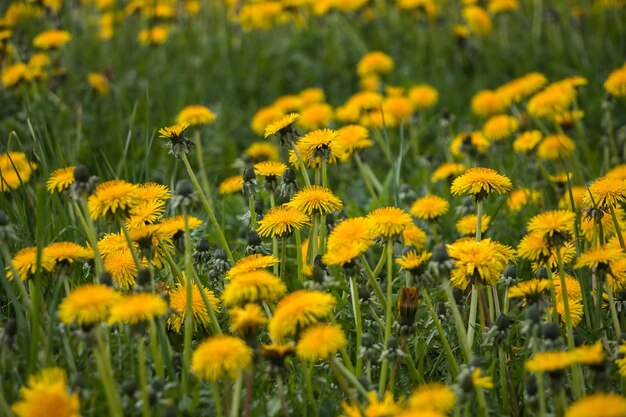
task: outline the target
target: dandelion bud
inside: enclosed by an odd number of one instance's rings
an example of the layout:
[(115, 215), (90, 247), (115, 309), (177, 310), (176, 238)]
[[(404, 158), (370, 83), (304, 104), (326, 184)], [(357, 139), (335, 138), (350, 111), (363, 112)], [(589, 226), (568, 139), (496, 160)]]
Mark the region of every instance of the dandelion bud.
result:
[(552, 323), (546, 323), (542, 325), (541, 330), (541, 334), (544, 339), (551, 340), (557, 340), (560, 336), (560, 330), (558, 326), (556, 324)]
[(180, 196), (185, 197), (190, 196), (194, 191), (193, 185), (192, 185), (190, 181), (184, 179), (179, 181), (178, 182), (175, 188), (175, 193)]
[(84, 165), (80, 165), (75, 167), (74, 172), (74, 180), (79, 183), (86, 183), (90, 180), (90, 176), (89, 169)]
[(113, 286), (113, 283), (112, 276), (108, 271), (104, 271), (100, 274), (99, 278), (99, 282), (104, 285), (109, 286)]

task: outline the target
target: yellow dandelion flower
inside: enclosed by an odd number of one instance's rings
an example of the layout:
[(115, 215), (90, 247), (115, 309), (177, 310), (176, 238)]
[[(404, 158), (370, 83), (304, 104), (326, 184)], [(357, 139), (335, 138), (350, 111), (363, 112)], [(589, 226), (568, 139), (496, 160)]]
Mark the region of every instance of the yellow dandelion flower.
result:
[(115, 304), (121, 296), (119, 293), (110, 287), (100, 284), (86, 284), (76, 288), (60, 303), (58, 312), (59, 318), (62, 322), (68, 325), (76, 323), (81, 326), (87, 326), (108, 321), (111, 306)]
[(94, 255), (93, 250), (72, 242), (56, 242), (50, 244), (43, 249), (44, 255), (48, 258), (54, 260), (56, 264), (65, 263), (72, 263), (77, 260), (82, 259), (88, 260), (93, 259)]
[(492, 389), (494, 385), (493, 382), (492, 377), (488, 376), (482, 376), (482, 368), (476, 368), (472, 373), (472, 378), (473, 386), (476, 388)]
[(574, 357), (576, 362), (579, 363), (589, 365), (599, 365), (603, 363), (606, 357), (605, 351), (601, 341), (597, 341), (596, 343), (589, 345), (583, 345), (575, 348), (570, 351), (571, 355)]
[(317, 324), (307, 328), (300, 336), (296, 348), (296, 355), (302, 359), (314, 362), (320, 360), (326, 360), (344, 348), (346, 344), (346, 338), (345, 334), (339, 325), (333, 324)]
[(328, 252), (322, 257), (322, 261), (329, 266), (343, 266), (348, 263), (352, 262), (354, 259), (363, 254), (367, 250), (367, 246), (360, 244), (356, 244), (354, 245), (342, 245), (336, 246), (332, 248), (328, 248)]
[[(455, 225), (455, 227), (458, 233), (464, 235), (473, 235), (476, 233), (477, 223), (477, 214), (469, 214), (459, 219)], [(491, 217), (487, 215), (482, 215), (481, 224), (481, 232), (484, 233), (488, 230), (491, 221)]]
[(372, 238), (371, 229), (371, 221), (365, 217), (356, 217), (345, 219), (336, 225), (328, 236), (327, 245), (329, 251), (335, 248), (343, 246), (359, 246), (368, 248), (374, 243)]
[(424, 249), (426, 245), (427, 240), (427, 236), (425, 231), (419, 227), (414, 224), (409, 224), (402, 233), (403, 242), (405, 246), (410, 246), (414, 248), (419, 251)]
[(157, 222), (161, 219), (165, 209), (165, 202), (162, 200), (155, 199), (142, 202), (132, 207), (129, 212), (129, 216), (126, 220), (126, 227), (129, 229), (135, 229), (148, 224), (152, 224)]
[(561, 134), (553, 134), (545, 137), (540, 143), (537, 148), (537, 156), (542, 159), (547, 160), (558, 160), (569, 156), (573, 154), (576, 148), (574, 141), (568, 136)]
[(337, 131), (337, 138), (334, 140), (343, 154), (339, 157), (343, 160), (347, 159), (355, 150), (364, 149), (373, 146), (373, 142), (369, 137), (369, 132), (367, 128), (359, 125), (351, 124), (353, 125), (348, 125), (341, 128)]
[(545, 89), (534, 95), (530, 98), (527, 104), (527, 110), (530, 115), (537, 118), (548, 117), (567, 111), (575, 99), (576, 93), (574, 86), (567, 84), (559, 84), (555, 83), (548, 85)]
[[(24, 281), (36, 273), (37, 269), (37, 247), (29, 247), (19, 250), (12, 258), (12, 263), (20, 279)], [(40, 262), (40, 267), (42, 272), (49, 272), (53, 270), (55, 265), (55, 260), (46, 254), (46, 252), (42, 250)], [(6, 270), (7, 279), (11, 280), (14, 278), (13, 273), (7, 265)]]
[(298, 95), (285, 95), (278, 98), (273, 102), (272, 106), (276, 107), (280, 109), (285, 113), (293, 111), (297, 111), (301, 109), (303, 105), (302, 101)]
[(454, 407), (456, 402), (456, 396), (452, 388), (438, 382), (433, 382), (420, 385), (413, 391), (408, 400), (408, 408), (414, 410), (433, 410), (447, 415)]
[(410, 209), (410, 214), (417, 218), (429, 221), (435, 220), (445, 214), (449, 208), (449, 202), (441, 197), (434, 195), (427, 195), (414, 201)]
[(26, 82), (30, 81), (33, 77), (28, 66), (25, 63), (19, 62), (14, 64), (7, 66), (2, 70), (0, 78), (4, 87), (9, 88), (17, 85), (21, 82)]
[(305, 186), (293, 196), (290, 202), (285, 205), (295, 208), (308, 215), (318, 214), (325, 215), (332, 212), (341, 211), (343, 207), (341, 200), (328, 188), (316, 185), (309, 186)]
[(575, 356), (570, 353), (572, 352), (560, 351), (550, 351), (548, 352), (541, 352), (537, 353), (530, 359), (526, 361), (524, 367), (528, 372), (549, 373), (559, 372), (564, 370), (576, 363)]
[(125, 323), (131, 325), (135, 325), (145, 321), (149, 321), (155, 318), (165, 315), (168, 310), (168, 306), (165, 300), (161, 297), (157, 295), (149, 293), (136, 293), (121, 297), (111, 308), (110, 312), (109, 323), (113, 324), (118, 323)]
[[(215, 296), (214, 292), (204, 287), (200, 288), (199, 284), (193, 283), (191, 290), (191, 306), (193, 328), (195, 332), (200, 327), (206, 328), (210, 322), (210, 316), (203, 298), (201, 291), (204, 292), (204, 295), (207, 300), (210, 307), (214, 312), (218, 312), (220, 307), (220, 300)], [(187, 311), (187, 279), (182, 283), (178, 283), (176, 289), (170, 292), (169, 296), (170, 300), (170, 306), (173, 311), (167, 322), (169, 328), (179, 334), (185, 322)]]
[(253, 116), (251, 123), (251, 128), (253, 132), (259, 135), (263, 135), (266, 127), (271, 123), (276, 121), (285, 115), (284, 114), (283, 110), (275, 106), (268, 106), (260, 108)]
[(507, 103), (496, 91), (488, 90), (481, 90), (472, 97), (470, 106), (473, 113), (480, 117), (487, 117), (504, 112), (507, 107)]
[(114, 285), (118, 288), (127, 289), (135, 285), (135, 280), (138, 274), (138, 270), (131, 252), (127, 247), (124, 249), (109, 253), (104, 259), (104, 269), (112, 275)]
[(574, 402), (569, 408), (565, 414), (565, 417), (586, 417), (590, 416), (599, 417), (626, 417), (626, 398), (616, 394), (610, 393), (595, 393), (587, 396)]
[(408, 96), (417, 110), (426, 110), (433, 107), (437, 104), (439, 98), (439, 94), (437, 90), (433, 87), (426, 84), (422, 84), (411, 87), (408, 92)]
[(215, 121), (216, 117), (215, 113), (205, 106), (201, 105), (190, 105), (185, 107), (177, 114), (176, 119), (176, 124), (181, 125), (187, 124), (190, 126), (199, 126), (211, 124)]
[(610, 178), (626, 180), (626, 164), (620, 164), (610, 169), (605, 175), (606, 178)]
[(403, 269), (409, 271), (416, 271), (425, 266), (431, 257), (431, 253), (425, 252), (419, 253), (416, 251), (412, 250), (405, 254), (401, 257), (395, 260), (396, 264), (397, 264)]
[(511, 212), (519, 212), (523, 207), (530, 202), (537, 203), (541, 201), (541, 193), (537, 191), (526, 188), (518, 188), (510, 193), (506, 201), (507, 206)]
[(466, 194), (473, 195), (478, 200), (486, 198), (488, 194), (494, 193), (501, 194), (506, 194), (512, 189), (512, 185), (510, 179), (503, 175), (499, 174), (494, 170), (487, 168), (470, 168), (452, 182), (451, 189), (452, 195), (457, 195)]
[(621, 97), (626, 96), (626, 65), (625, 65), (611, 72), (608, 77), (604, 84), (604, 89), (612, 95), (617, 97)]
[(508, 298), (524, 298), (527, 303), (532, 303), (538, 301), (539, 299), (551, 285), (550, 281), (546, 279), (542, 279), (532, 278), (532, 279), (520, 282), (509, 288), (507, 294)]
[[(306, 166), (321, 166), (323, 160), (329, 164), (335, 164), (343, 154), (343, 150), (339, 145), (337, 141), (338, 135), (337, 131), (329, 129), (318, 129), (310, 132), (303, 136), (297, 143), (297, 148)], [(298, 165), (297, 159), (294, 154), (290, 156), (290, 160), (294, 165)]]
[(519, 123), (515, 117), (507, 115), (496, 115), (488, 119), (484, 124), (482, 128), (482, 131), (486, 138), (491, 141), (497, 141), (505, 139), (509, 137), (515, 133), (519, 127)]
[(273, 161), (265, 161), (257, 163), (253, 166), (256, 175), (267, 177), (275, 179), (275, 178), (280, 176), (289, 168), (281, 162)]
[(67, 31), (63, 30), (49, 30), (39, 34), (34, 38), (33, 42), (33, 46), (44, 50), (57, 48), (69, 42), (72, 38), (71, 34)]
[[(583, 198), (586, 193), (588, 193), (586, 187), (580, 186), (572, 186), (571, 189), (572, 195), (574, 202), (574, 207), (572, 207), (571, 202), (569, 190), (566, 190), (563, 195), (560, 199), (558, 203), (558, 208), (563, 209), (567, 209), (575, 211), (581, 210), (585, 207), (583, 202)], [(584, 215), (581, 221), (585, 220)]]
[(109, 81), (105, 75), (98, 73), (91, 72), (87, 76), (87, 82), (96, 93), (102, 96), (107, 96), (110, 90)]
[(519, 9), (519, 4), (517, 0), (490, 0), (488, 7), (488, 11), (493, 15), (509, 12)]
[(278, 258), (272, 255), (253, 254), (238, 260), (227, 273), (225, 278), (229, 279), (237, 275), (271, 267), (275, 265), (279, 262)]
[(466, 171), (467, 167), (465, 165), (458, 163), (451, 162), (441, 164), (433, 173), (431, 177), (432, 182), (442, 181), (446, 181), (450, 180)]
[(276, 301), (285, 294), (287, 290), (285, 285), (279, 278), (264, 270), (259, 269), (250, 272), (240, 273), (232, 277), (227, 283), (222, 296), (222, 300), (226, 306), (244, 305), (251, 302), (272, 301)]
[(243, 175), (236, 175), (227, 178), (220, 183), (218, 187), (218, 193), (221, 195), (227, 195), (242, 192), (243, 182)]
[(189, 123), (183, 122), (185, 123), (175, 124), (170, 126), (166, 126), (162, 128), (158, 131), (160, 138), (168, 139), (172, 141), (180, 141), (188, 127), (189, 127)]
[(254, 335), (259, 327), (267, 323), (267, 319), (261, 307), (258, 304), (248, 303), (243, 308), (239, 307), (235, 307), (229, 310), (229, 314), (231, 321), (230, 325), (231, 331), (238, 334), (243, 337), (250, 335)]
[(499, 87), (495, 92), (507, 103), (518, 103), (535, 93), (547, 84), (547, 78), (543, 74), (536, 72), (532, 72), (512, 80)]
[(605, 244), (606, 245), (592, 247), (581, 253), (575, 265), (575, 268), (579, 268), (588, 267), (588, 268), (595, 269), (602, 265), (606, 266), (626, 256), (619, 247), (616, 247)]
[(472, 32), (480, 36), (487, 36), (491, 33), (492, 29), (492, 23), (491, 19), (486, 11), (482, 8), (478, 6), (469, 6), (463, 8), (462, 13), (463, 18), (466, 22)]
[(29, 161), (25, 154), (21, 152), (8, 152), (6, 153), (0, 154), (0, 191), (5, 192), (11, 190), (17, 189), (22, 185), (27, 183), (30, 179), (32, 174), (37, 167), (37, 164)]
[(386, 118), (390, 116), (394, 120), (399, 122), (406, 121), (413, 113), (415, 109), (413, 103), (409, 98), (401, 96), (394, 96), (392, 97), (388, 97), (383, 100), (382, 106), (382, 110)]
[(536, 147), (543, 139), (543, 134), (538, 130), (534, 130), (528, 131), (522, 133), (517, 136), (513, 143), (513, 148), (515, 152), (520, 153), (529, 153), (533, 151)]
[(309, 217), (297, 208), (285, 204), (283, 205), (274, 207), (267, 211), (262, 219), (258, 223), (257, 231), (261, 237), (282, 237), (290, 235), (294, 230), (298, 230), (309, 223)]
[(379, 51), (374, 51), (366, 54), (360, 59), (357, 65), (357, 72), (360, 77), (374, 74), (375, 75), (386, 74), (391, 72), (394, 68), (394, 60), (388, 55)]
[(313, 87), (311, 88), (307, 88), (299, 92), (298, 97), (304, 106), (325, 101), (325, 95), (324, 91), (320, 88)]
[(198, 345), (192, 356), (191, 370), (195, 375), (204, 380), (212, 381), (216, 381), (226, 376), (231, 378), (235, 378), (239, 372), (245, 370), (252, 364), (253, 352), (251, 348), (247, 346), (243, 340), (231, 336), (219, 335), (207, 339)]
[(409, 214), (400, 208), (392, 207), (385, 207), (376, 209), (366, 216), (371, 222), (371, 232), (373, 237), (382, 237), (390, 239), (402, 233), (410, 225), (414, 224)]
[(528, 230), (531, 234), (535, 232), (544, 237), (544, 239), (551, 238), (557, 234), (566, 238), (572, 235), (574, 228), (575, 215), (573, 212), (564, 210), (552, 210), (537, 215), (530, 219), (527, 226)]
[(448, 253), (451, 258), (455, 259), (455, 266), (451, 273), (451, 281), (452, 285), (458, 288), (465, 289), (470, 284), (478, 282), (488, 285), (495, 285), (500, 278), (501, 274), (504, 269), (514, 258), (514, 250), (511, 248), (498, 242), (487, 239), (477, 242), (471, 238), (465, 238), (456, 241), (452, 244), (447, 245)]
[(140, 193), (140, 197), (142, 201), (148, 201), (157, 199), (162, 200), (166, 200), (170, 199), (172, 195), (170, 190), (168, 186), (154, 182), (148, 182), (139, 184)]
[(265, 126), (264, 133), (264, 137), (266, 138), (285, 131), (289, 128), (300, 118), (300, 114), (296, 113), (291, 113), (281, 117), (280, 119), (273, 121)]
[(109, 215), (115, 215), (126, 212), (140, 201), (140, 190), (138, 186), (127, 182), (123, 180), (111, 180), (98, 185), (88, 200), (88, 207), (91, 218), (96, 219)]
[(315, 103), (303, 108), (300, 112), (301, 116), (298, 120), (297, 123), (302, 129), (307, 130), (319, 129), (325, 127), (332, 121), (333, 115), (333, 107), (325, 103)]
[(491, 146), (491, 142), (484, 136), (482, 132), (476, 131), (469, 133), (461, 133), (454, 137), (450, 144), (450, 148), (452, 155), (458, 158), (464, 156), (468, 153), (476, 152), (483, 155)]
[(80, 410), (79, 397), (78, 393), (68, 393), (67, 376), (64, 370), (60, 368), (45, 368), (35, 375), (29, 377), (27, 385), (20, 388), (20, 398), (10, 408), (17, 417), (27, 417), (50, 416), (52, 412), (55, 417), (80, 417)]
[(269, 330), (272, 339), (276, 341), (282, 340), (286, 336), (297, 332), (327, 316), (331, 313), (336, 303), (336, 299), (332, 295), (317, 291), (299, 290), (288, 295), (277, 304), (274, 316), (270, 319)]
[[(565, 275), (565, 284), (568, 296), (570, 303), (574, 301), (582, 301), (582, 292), (580, 282), (575, 278), (570, 275)], [(553, 278), (552, 284), (555, 290), (556, 300), (562, 300), (562, 288), (560, 278)]]
[(251, 160), (256, 163), (267, 161), (280, 161), (280, 155), (278, 147), (274, 143), (263, 141), (265, 142), (254, 142), (244, 151), (244, 155)]
[(162, 44), (166, 41), (170, 34), (171, 26), (167, 24), (158, 24), (160, 25), (155, 25), (149, 28), (145, 28), (141, 30), (138, 36), (139, 42), (144, 45), (158, 45)]
[(589, 207), (593, 207), (595, 205), (602, 208), (613, 207), (625, 201), (626, 201), (626, 180), (607, 177), (601, 177), (592, 182), (588, 189), (590, 191), (583, 195), (583, 202)]
[[(185, 219), (183, 215), (179, 215), (174, 217), (163, 219), (159, 225), (159, 234), (165, 238), (170, 239), (175, 237), (185, 232)], [(190, 231), (195, 229), (199, 227), (203, 224), (202, 220), (194, 216), (188, 216), (188, 220), (187, 218), (188, 226)]]
[(57, 169), (51, 173), (46, 185), (47, 190), (51, 193), (58, 192), (62, 192), (69, 189), (70, 185), (74, 182), (74, 166), (68, 166), (70, 167), (61, 168)]

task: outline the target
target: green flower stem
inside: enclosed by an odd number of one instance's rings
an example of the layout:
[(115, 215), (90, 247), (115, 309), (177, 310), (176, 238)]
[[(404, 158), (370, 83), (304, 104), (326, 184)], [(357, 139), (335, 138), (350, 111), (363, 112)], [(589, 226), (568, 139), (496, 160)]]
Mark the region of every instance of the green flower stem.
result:
[(304, 281), (304, 275), (302, 253), (302, 242), (300, 230), (296, 228), (294, 231), (296, 243), (296, 247), (297, 269), (298, 281), (303, 284)]
[(19, 275), (12, 261), (12, 257), (6, 244), (4, 241), (0, 241), (0, 251), (1, 251), (6, 264), (9, 268), (13, 277), (13, 281), (16, 283), (22, 297), (24, 305), (31, 314), (31, 318), (33, 313), (32, 311), (33, 307), (31, 299), (27, 289)]
[(356, 378), (360, 377), (362, 372), (362, 359), (360, 356), (360, 352), (362, 340), (362, 321), (360, 305), (359, 301), (358, 290), (355, 278), (352, 275), (349, 279), (350, 283), (350, 288), (352, 303), (354, 319), (355, 319), (356, 339)]
[(304, 181), (307, 186), (311, 185), (310, 179), (308, 173), (308, 172), (300, 154), (295, 144), (296, 143), (292, 143), (292, 148), (298, 162), (298, 166), (300, 167)]
[(443, 285), (446, 295), (449, 301), (450, 307), (453, 313), (454, 318), (458, 336), (461, 346), (465, 362), (469, 363), (473, 357), (464, 324), (463, 319), (461, 315), (453, 295), (452, 290), (448, 281), (445, 281)]
[(286, 393), (285, 387), (282, 376), (280, 373), (277, 376), (277, 384), (279, 399), (280, 399), (281, 409), (283, 416), (284, 417), (289, 417), (289, 409), (287, 404), (286, 397), (285, 393)]
[(287, 261), (286, 250), (286, 240), (285, 238), (281, 238), (281, 246), (280, 267), (280, 275), (281, 281), (283, 281), (284, 282), (286, 274), (286, 265)]
[(128, 230), (125, 224), (123, 219), (121, 217), (117, 217), (118, 223), (119, 223), (134, 261), (138, 271), (142, 266), (140, 260), (133, 242), (131, 238)]
[(377, 314), (372, 305), (370, 303), (369, 308), (370, 314), (371, 316), (382, 331), (384, 331), (385, 327), (385, 325)]
[(308, 399), (309, 403), (304, 406), (306, 407), (311, 407), (313, 410), (315, 416), (319, 416), (317, 405), (314, 394), (312, 379), (314, 362), (310, 362), (307, 367), (304, 363), (302, 367), (305, 373), (305, 378), (306, 392)]
[(234, 259), (232, 253), (210, 203), (202, 189), (190, 165), (186, 154), (182, 153), (181, 159), (182, 159), (192, 182), (199, 196), (204, 208), (207, 213), (222, 247), (225, 251), (230, 261), (234, 264)]
[(500, 378), (501, 400), (502, 408), (505, 414), (510, 414), (510, 408), (508, 395), (507, 384), (507, 379), (505, 357), (504, 350), (502, 346), (498, 346), (498, 357)]
[[(41, 312), (46, 310), (42, 305), (43, 301), (41, 290), (40, 273), (38, 271), (34, 278), (29, 281), (32, 306), (30, 350), (28, 365), (29, 372), (32, 372), (36, 367), (38, 356), (40, 342), (41, 324)], [(39, 269), (39, 264), (37, 268)]]
[(537, 384), (538, 388), (539, 402), (539, 417), (545, 417), (546, 415), (546, 402), (544, 386), (543, 374), (541, 373), (537, 373), (536, 376)]
[(222, 417), (224, 416), (222, 400), (221, 399), (221, 395), (219, 391), (219, 388), (216, 381), (212, 381), (211, 384), (212, 395), (215, 407), (217, 417)]
[(123, 417), (124, 414), (122, 408), (118, 392), (116, 387), (110, 360), (108, 344), (106, 337), (102, 332), (102, 327), (96, 329), (97, 348), (94, 351), (94, 357), (98, 373), (104, 389), (110, 416), (115, 417)]
[(358, 168), (365, 185), (373, 201), (377, 201), (378, 197), (371, 180), (368, 175), (365, 169), (358, 152), (354, 152), (353, 155)]
[(609, 303), (611, 315), (615, 332), (614, 337), (615, 340), (618, 340), (622, 334), (621, 327), (615, 306), (614, 300), (613, 293), (610, 283), (607, 282), (606, 284)]
[(626, 250), (626, 248), (622, 234), (619, 222), (616, 215), (614, 206), (610, 205), (610, 212), (615, 226), (615, 230), (622, 250)]
[(470, 350), (473, 345), (474, 338), (475, 334), (475, 330), (478, 306), (478, 301), (479, 293), (478, 284), (472, 284), (471, 297), (467, 337)]
[(159, 378), (164, 378), (165, 375), (163, 359), (159, 347), (157, 333), (156, 325), (154, 320), (150, 320), (148, 324), (149, 324), (149, 329), (150, 349), (152, 357), (155, 363), (155, 367), (156, 373)]
[(157, 319), (156, 326), (156, 330), (158, 343), (161, 350), (161, 356), (163, 359), (167, 368), (170, 379), (175, 379), (175, 373), (173, 365), (171, 358), (172, 349), (167, 336), (164, 323), (161, 320)]
[(234, 392), (234, 396), (231, 402), (230, 417), (235, 417), (239, 416), (240, 402), (243, 384), (243, 371), (239, 371), (235, 383)]
[(438, 335), (446, 353), (448, 360), (451, 372), (453, 378), (459, 374), (459, 366), (455, 358), (438, 316), (435, 310), (428, 292), (425, 290), (421, 293), (423, 298), (427, 305), (436, 328)]
[(202, 185), (207, 192), (211, 189), (208, 179), (208, 177), (204, 162), (204, 153), (201, 140), (200, 129), (196, 129), (194, 132), (194, 142), (197, 148), (195, 154), (196, 154), (198, 166), (200, 170), (200, 178), (202, 182)]
[(148, 386), (146, 366), (145, 350), (144, 341), (143, 337), (140, 337), (138, 343), (138, 355), (139, 377), (139, 382), (141, 391), (142, 403), (142, 409), (143, 417), (150, 417), (150, 408), (148, 392)]
[(350, 383), (357, 391), (365, 397), (367, 397), (368, 393), (366, 389), (360, 383), (355, 375), (348, 371), (342, 363), (335, 357), (331, 355), (330, 360), (330, 364), (336, 368)]
[[(274, 235), (272, 238), (272, 250), (273, 256), (277, 259), (279, 259), (278, 246), (278, 240)], [(273, 271), (274, 275), (278, 275), (279, 273), (279, 263), (276, 263), (273, 267)]]
[(183, 392), (187, 392), (189, 380), (189, 370), (191, 366), (191, 349), (193, 330), (192, 287), (194, 282), (191, 261), (191, 242), (189, 232), (187, 210), (183, 207), (183, 212), (185, 227), (185, 256), (184, 260), (186, 273), (186, 282), (184, 282), (186, 293), (184, 325), (183, 360), (183, 367), (181, 375), (181, 387)]
[(103, 263), (99, 251), (97, 241), (97, 235), (93, 221), (89, 213), (84, 200), (80, 199), (80, 206), (76, 201), (72, 200), (73, 207), (86, 234), (89, 242), (92, 247), (94, 254), (94, 262), (96, 274), (98, 278), (103, 270)]
[[(423, 373), (420, 373), (417, 369), (413, 358), (409, 349), (402, 349), (406, 351), (404, 357), (405, 358), (408, 370), (411, 377), (415, 383), (420, 384), (424, 383)], [(392, 374), (392, 380), (395, 380), (395, 375), (397, 372), (398, 364), (394, 367), (394, 371)], [(393, 392), (394, 381), (390, 382), (391, 390)]]
[[(387, 262), (387, 277), (386, 300), (385, 327), (384, 338), (384, 349), (387, 350), (389, 341), (391, 335), (392, 319), (392, 304), (393, 282), (393, 241), (390, 237), (386, 242)], [(381, 364), (381, 370), (378, 394), (381, 395), (385, 392), (389, 362), (386, 357)]]
[(322, 186), (324, 187), (328, 187), (328, 186), (327, 165), (326, 160), (322, 158), (321, 168), (322, 182)]
[(477, 220), (476, 229), (476, 241), (480, 243), (482, 236), (482, 226), (483, 204), (483, 200), (477, 200), (476, 203)]
[(383, 308), (386, 308), (386, 304), (385, 297), (373, 271), (371, 269), (364, 255), (362, 254), (360, 258), (365, 269), (366, 274), (371, 285), (373, 287), (376, 294), (379, 302)]
[(308, 251), (309, 265), (313, 265), (315, 258), (317, 254), (318, 246), (318, 223), (317, 221), (318, 217), (318, 213), (313, 213), (311, 217), (312, 222), (310, 232), (308, 243)]
[(257, 228), (256, 213), (254, 207), (254, 196), (250, 194), (249, 198), (249, 202), (250, 220), (250, 226), (251, 230), (256, 230)]
[(319, 241), (319, 249), (318, 253), (322, 255), (326, 253), (326, 216), (321, 214), (320, 215), (320, 220)]

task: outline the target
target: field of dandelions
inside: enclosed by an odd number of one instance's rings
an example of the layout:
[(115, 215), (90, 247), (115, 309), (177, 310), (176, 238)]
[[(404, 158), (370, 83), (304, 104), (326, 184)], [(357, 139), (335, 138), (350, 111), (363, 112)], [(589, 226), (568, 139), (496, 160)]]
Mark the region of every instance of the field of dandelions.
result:
[(349, 417), (537, 416), (626, 417), (626, 1), (612, 0), (4, 0), (0, 10), (0, 417), (344, 416)]

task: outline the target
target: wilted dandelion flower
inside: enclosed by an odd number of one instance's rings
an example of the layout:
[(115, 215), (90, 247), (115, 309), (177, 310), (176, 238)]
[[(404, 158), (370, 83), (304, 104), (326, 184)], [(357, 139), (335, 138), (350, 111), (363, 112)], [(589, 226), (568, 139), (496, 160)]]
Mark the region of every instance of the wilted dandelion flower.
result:
[(452, 388), (438, 382), (431, 382), (419, 386), (413, 391), (408, 400), (408, 408), (412, 410), (431, 410), (446, 414), (450, 412), (453, 409), (456, 402), (456, 396)]
[(340, 326), (335, 324), (316, 324), (303, 331), (298, 340), (296, 347), (296, 355), (302, 359), (310, 361), (325, 360), (334, 355), (346, 345), (346, 338), (344, 333)]
[(427, 195), (414, 201), (410, 209), (410, 214), (417, 218), (428, 221), (433, 221), (446, 213), (449, 208), (449, 202), (441, 197), (434, 195)]
[(20, 398), (11, 406), (11, 410), (15, 413), (17, 417), (36, 417), (43, 416), (66, 417), (80, 417), (80, 410), (79, 397), (78, 393), (68, 393), (67, 376), (63, 369), (54, 367), (42, 369), (38, 374), (30, 376), (28, 380), (28, 384), (20, 389)]
[[(34, 275), (37, 269), (37, 247), (29, 247), (19, 250), (12, 258), (12, 263), (20, 279), (23, 281), (27, 280), (30, 276)], [(55, 260), (49, 256), (42, 250), (40, 262), (40, 267), (42, 272), (49, 272), (53, 270), (55, 265)], [(13, 273), (7, 265), (6, 270), (7, 279), (11, 280), (14, 278)]]
[(176, 117), (176, 123), (179, 125), (183, 125), (187, 124), (190, 126), (198, 126), (210, 124), (214, 122), (216, 118), (215, 113), (205, 106), (199, 105), (190, 105), (185, 107), (180, 111)]
[(547, 160), (558, 160), (569, 156), (573, 154), (576, 148), (574, 141), (568, 136), (561, 134), (554, 134), (545, 137), (540, 143), (537, 148), (537, 156), (542, 159)]
[(209, 381), (216, 381), (226, 376), (231, 378), (235, 378), (239, 372), (246, 369), (252, 364), (253, 352), (251, 348), (247, 346), (243, 340), (232, 336), (218, 335), (201, 342), (193, 353), (191, 367), (192, 372), (201, 379)]
[(332, 295), (317, 291), (299, 290), (288, 295), (277, 304), (274, 316), (270, 319), (269, 330), (272, 339), (276, 341), (282, 340), (286, 336), (301, 331), (307, 326), (314, 323), (327, 316), (331, 313), (336, 303), (336, 299)]
[(237, 275), (254, 271), (267, 268), (275, 265), (280, 261), (276, 257), (272, 255), (253, 254), (242, 258), (236, 262), (226, 274), (226, 279), (230, 279)]
[(507, 108), (507, 104), (503, 99), (496, 91), (488, 90), (481, 90), (472, 97), (470, 106), (473, 113), (478, 116), (483, 117), (487, 117), (504, 112)]
[(500, 278), (501, 274), (504, 269), (514, 258), (514, 251), (512, 248), (487, 238), (477, 243), (474, 239), (468, 238), (458, 240), (452, 244), (447, 245), (448, 255), (455, 260), (455, 266), (451, 273), (451, 282), (453, 286), (464, 289), (470, 284), (481, 283), (487, 285), (495, 285)]
[(125, 323), (130, 325), (134, 325), (160, 317), (165, 315), (168, 310), (168, 306), (165, 300), (161, 297), (154, 294), (141, 292), (127, 295), (120, 298), (111, 308), (110, 312), (109, 323), (113, 324), (118, 323)]
[[(215, 296), (214, 292), (204, 287), (200, 288), (199, 284), (193, 283), (191, 293), (191, 306), (193, 327), (194, 331), (200, 326), (206, 328), (210, 321), (210, 316), (200, 290), (203, 291), (210, 307), (214, 312), (218, 312), (220, 307), (220, 300)], [(170, 307), (174, 311), (167, 321), (168, 327), (179, 334), (185, 321), (187, 310), (187, 287), (188, 283), (186, 279), (183, 283), (178, 283), (176, 289), (170, 292), (169, 296), (170, 300)]]
[(371, 231), (373, 237), (381, 237), (390, 239), (399, 235), (408, 227), (413, 224), (413, 221), (408, 213), (399, 208), (393, 207), (385, 207), (376, 209), (366, 216), (371, 222)]
[(515, 117), (507, 115), (496, 115), (488, 119), (484, 124), (482, 128), (482, 131), (486, 138), (491, 141), (497, 141), (505, 139), (515, 133), (519, 127), (519, 123)]
[[(469, 214), (459, 219), (455, 225), (457, 232), (463, 235), (473, 235), (476, 233), (477, 223), (477, 214)], [(488, 229), (491, 221), (491, 217), (487, 215), (482, 215), (481, 224), (481, 233), (485, 233)]]
[(109, 215), (113, 216), (124, 213), (124, 214), (140, 201), (140, 190), (138, 186), (127, 182), (123, 180), (112, 180), (100, 184), (96, 187), (93, 194), (89, 197), (87, 205), (92, 218), (95, 219)]
[(69, 189), (70, 185), (74, 182), (74, 166), (68, 166), (70, 167), (61, 168), (57, 169), (51, 173), (49, 178), (46, 183), (47, 190), (51, 193), (58, 192), (62, 192)]
[(63, 30), (49, 30), (41, 33), (36, 36), (33, 40), (33, 46), (44, 50), (57, 48), (69, 42), (72, 38), (70, 32)]
[(513, 148), (515, 152), (522, 153), (529, 153), (533, 151), (536, 147), (543, 139), (543, 134), (538, 130), (533, 130), (531, 131), (527, 131), (519, 134), (513, 143)]
[(374, 51), (366, 54), (360, 59), (357, 65), (357, 74), (361, 77), (374, 74), (379, 75), (390, 73), (394, 67), (394, 60), (388, 55), (379, 51)]
[(621, 97), (626, 96), (626, 63), (625, 65), (611, 72), (608, 77), (604, 84), (604, 89), (612, 95), (617, 97)]
[(576, 401), (571, 405), (565, 414), (565, 417), (587, 417), (591, 416), (598, 417), (626, 417), (626, 398), (623, 397), (617, 394), (609, 393), (594, 393)]
[(473, 195), (477, 201), (485, 199), (490, 193), (504, 194), (508, 193), (513, 187), (509, 178), (503, 175), (499, 174), (494, 170), (487, 168), (470, 168), (452, 182), (451, 191), (452, 195), (459, 195), (464, 194)]
[(302, 228), (305, 225), (309, 223), (309, 217), (297, 208), (286, 204), (274, 207), (267, 211), (262, 219), (258, 221), (258, 226), (257, 231), (261, 237), (282, 237), (290, 235), (294, 230)]
[(60, 303), (58, 312), (59, 318), (62, 322), (68, 325), (76, 323), (81, 326), (88, 326), (107, 321), (109, 317), (110, 309), (119, 299), (122, 296), (112, 288), (101, 284), (86, 284), (76, 288)]
[(304, 187), (292, 197), (291, 201), (286, 204), (287, 206), (295, 208), (308, 215), (318, 214), (325, 215), (332, 212), (339, 211), (344, 207), (340, 199), (328, 188), (316, 185), (312, 185)]
[(279, 278), (264, 270), (259, 269), (252, 271), (238, 274), (232, 277), (227, 283), (221, 298), (226, 306), (243, 305), (252, 302), (271, 301), (275, 301), (281, 298), (287, 291), (285, 284)]

